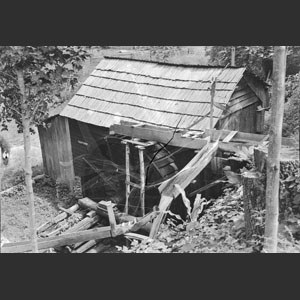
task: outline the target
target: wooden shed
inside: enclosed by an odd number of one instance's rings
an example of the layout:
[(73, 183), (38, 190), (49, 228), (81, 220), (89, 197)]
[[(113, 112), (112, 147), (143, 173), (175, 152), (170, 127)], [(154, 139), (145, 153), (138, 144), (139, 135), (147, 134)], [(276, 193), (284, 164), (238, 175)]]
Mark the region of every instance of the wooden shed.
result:
[[(98, 173), (101, 179), (107, 176), (111, 179), (114, 172), (120, 172), (120, 166), (125, 167), (125, 149), (122, 145), (122, 137), (109, 135), (109, 128), (121, 120), (133, 123), (159, 126), (170, 130), (187, 129), (198, 132), (209, 128), (211, 124), (211, 95), (212, 83), (215, 82), (212, 124), (215, 129), (225, 129), (253, 133), (262, 133), (264, 124), (264, 108), (269, 107), (269, 96), (266, 84), (242, 67), (201, 66), (197, 65), (181, 65), (120, 58), (113, 58), (105, 57), (83, 84), (72, 99), (66, 104), (58, 114), (52, 116), (49, 121), (52, 125), (49, 129), (40, 128), (39, 132), (40, 136), (45, 172), (55, 179), (61, 178), (66, 181), (72, 180), (75, 174), (87, 179), (89, 175), (88, 169)], [(164, 154), (168, 171), (160, 169), (158, 165), (155, 166), (157, 173), (166, 178), (176, 172), (186, 161), (175, 161), (166, 150)], [(193, 154), (189, 153), (184, 155), (186, 159), (191, 158)], [(132, 148), (133, 159), (138, 153)], [(93, 166), (93, 159), (101, 162)], [(155, 147), (148, 152), (150, 162), (150, 153), (155, 151)], [(125, 183), (124, 171), (120, 176)], [(106, 164), (108, 156), (112, 163)], [(158, 178), (153, 175), (154, 184)], [(119, 183), (111, 181), (114, 187)], [(116, 188), (122, 190), (124, 185)], [(133, 169), (138, 166), (132, 165)]]

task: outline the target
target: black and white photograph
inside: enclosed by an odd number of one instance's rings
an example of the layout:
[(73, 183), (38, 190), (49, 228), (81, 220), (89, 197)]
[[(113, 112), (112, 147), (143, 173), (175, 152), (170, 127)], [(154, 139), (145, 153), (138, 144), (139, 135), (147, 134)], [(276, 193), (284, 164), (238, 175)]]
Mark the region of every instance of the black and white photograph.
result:
[(159, 253), (163, 254), (242, 253), (300, 253), (300, 166), (299, 162), (300, 112), (300, 46), (90, 46), (17, 46), (0, 46), (0, 176), (1, 254), (14, 253), (71, 254), (136, 254)]

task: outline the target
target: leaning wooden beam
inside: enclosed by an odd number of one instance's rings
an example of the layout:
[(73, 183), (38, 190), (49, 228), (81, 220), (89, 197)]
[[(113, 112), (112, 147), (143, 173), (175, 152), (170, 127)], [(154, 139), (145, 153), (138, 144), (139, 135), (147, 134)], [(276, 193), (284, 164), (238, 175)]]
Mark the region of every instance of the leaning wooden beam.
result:
[(158, 231), (160, 225), (162, 221), (165, 214), (165, 211), (167, 211), (173, 200), (173, 197), (171, 196), (162, 195), (160, 202), (159, 207), (160, 212), (154, 221), (150, 232), (149, 237), (153, 239), (156, 235)]
[[(103, 239), (108, 237), (112, 237), (111, 229), (109, 225), (105, 227), (95, 228), (87, 230), (76, 232), (69, 233), (58, 236), (47, 238), (38, 239), (38, 248), (39, 250), (43, 249), (54, 248), (62, 246), (71, 245), (76, 243), (85, 241)], [(30, 252), (32, 249), (32, 241), (24, 241), (26, 242), (21, 242), (4, 244), (1, 248), (1, 253), (17, 253)], [(131, 226), (124, 226), (118, 225), (115, 231), (115, 235), (121, 235), (129, 231)]]
[(178, 173), (168, 180), (164, 182), (160, 185), (159, 190), (162, 195), (159, 206), (160, 213), (154, 221), (151, 230), (149, 237), (154, 239), (158, 231), (160, 225), (163, 219), (165, 212), (171, 204), (173, 199), (177, 198), (180, 193), (174, 184), (179, 184), (182, 189), (185, 189), (191, 182), (207, 165), (211, 160), (218, 148), (218, 141), (214, 143), (210, 143), (200, 150), (196, 156)]
[(175, 198), (180, 194), (176, 188), (175, 189), (175, 184), (179, 184), (184, 190), (190, 183), (207, 165), (211, 160), (218, 148), (218, 141), (214, 143), (210, 143), (203, 148), (201, 150), (181, 171), (176, 174), (171, 178), (165, 181), (160, 185), (159, 189), (160, 193), (168, 196), (172, 196)]

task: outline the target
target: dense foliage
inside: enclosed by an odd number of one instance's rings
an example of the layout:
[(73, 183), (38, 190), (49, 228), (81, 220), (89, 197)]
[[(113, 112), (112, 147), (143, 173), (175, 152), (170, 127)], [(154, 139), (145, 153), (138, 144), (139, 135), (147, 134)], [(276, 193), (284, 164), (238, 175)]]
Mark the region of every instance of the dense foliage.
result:
[[(71, 88), (75, 86), (77, 81), (77, 71), (82, 68), (82, 62), (88, 57), (86, 47), (64, 46), (0, 46), (0, 90), (1, 110), (0, 121), (3, 127), (7, 128), (7, 123), (14, 119), (17, 123), (20, 130), (22, 130), (22, 116), (30, 119), (31, 124), (40, 124), (48, 114), (50, 107), (59, 104), (61, 92), (65, 91), (66, 87)], [(21, 71), (24, 79), (26, 100), (23, 104), (17, 75), (17, 71)]]
[[(246, 66), (251, 71), (262, 79), (266, 79), (272, 72), (273, 56), (273, 46), (235, 46), (235, 62), (236, 66)], [(231, 50), (232, 46), (214, 46), (212, 47), (207, 47), (206, 53), (210, 58), (210, 63), (216, 65), (225, 65), (230, 64), (231, 60)], [(300, 46), (289, 46), (287, 56), (287, 68), (286, 72), (287, 76), (297, 74), (300, 70), (300, 62), (299, 58), (300, 54)]]

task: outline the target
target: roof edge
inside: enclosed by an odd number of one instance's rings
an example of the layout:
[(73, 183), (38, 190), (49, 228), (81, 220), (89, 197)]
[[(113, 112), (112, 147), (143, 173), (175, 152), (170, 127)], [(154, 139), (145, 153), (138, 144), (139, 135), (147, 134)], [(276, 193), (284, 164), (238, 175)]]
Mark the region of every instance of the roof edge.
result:
[(166, 62), (156, 61), (144, 59), (130, 58), (114, 56), (105, 56), (102, 58), (106, 59), (119, 60), (133, 61), (140, 62), (151, 63), (155, 64), (171, 66), (180, 67), (186, 67), (205, 68), (214, 68), (219, 69), (223, 68), (236, 69), (245, 69), (246, 71), (246, 67), (229, 66), (223, 65), (211, 65), (191, 64), (179, 64), (170, 62)]

